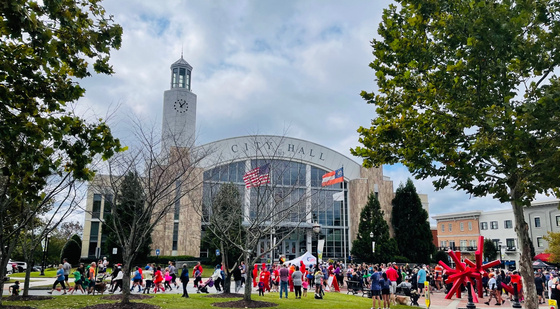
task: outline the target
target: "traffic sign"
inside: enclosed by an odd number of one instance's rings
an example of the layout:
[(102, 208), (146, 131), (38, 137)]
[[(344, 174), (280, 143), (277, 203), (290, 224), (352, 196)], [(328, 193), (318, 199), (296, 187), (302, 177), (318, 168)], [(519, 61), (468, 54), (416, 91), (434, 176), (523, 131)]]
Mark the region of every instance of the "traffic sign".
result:
[(160, 254), (160, 249), (156, 249), (155, 252), (156, 256), (159, 256)]
[(216, 256), (219, 256), (220, 254), (220, 250), (218, 249), (216, 249)]

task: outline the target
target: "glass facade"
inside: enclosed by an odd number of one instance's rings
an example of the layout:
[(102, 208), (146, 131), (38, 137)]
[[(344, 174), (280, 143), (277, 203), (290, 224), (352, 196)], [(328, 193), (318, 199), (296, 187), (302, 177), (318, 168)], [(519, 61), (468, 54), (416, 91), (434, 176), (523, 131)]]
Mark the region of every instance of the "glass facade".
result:
[[(322, 177), (325, 173), (330, 172), (301, 162), (278, 160), (252, 160), (240, 161), (215, 167), (204, 172), (203, 199), (203, 225), (207, 225), (212, 214), (210, 205), (213, 197), (219, 190), (221, 184), (232, 182), (238, 187), (241, 199), (245, 199), (246, 190), (243, 175), (255, 168), (270, 164), (270, 184), (252, 188), (248, 196), (249, 206), (245, 211), (245, 219), (256, 220), (272, 217), (273, 222), (281, 222), (276, 227), (276, 238), (280, 239), (287, 236), (275, 251), (275, 259), (284, 254), (289, 259), (302, 255), (307, 251), (307, 244), (311, 243), (312, 254), (316, 254), (317, 238), (325, 239), (323, 259), (335, 258), (340, 259), (344, 257), (343, 227), (347, 228), (346, 236), (348, 240), (348, 217), (342, 214), (347, 210), (348, 200), (346, 182), (339, 183), (329, 186), (321, 187)], [(309, 233), (314, 222), (318, 222), (322, 226), (321, 234)], [(333, 194), (341, 192), (344, 188), (344, 201), (333, 201)], [(270, 237), (262, 239), (260, 245), (264, 248), (270, 245)], [(293, 230), (293, 226), (298, 223), (304, 225), (299, 227), (289, 235), (285, 235)], [(349, 245), (346, 241), (347, 256), (349, 251)]]

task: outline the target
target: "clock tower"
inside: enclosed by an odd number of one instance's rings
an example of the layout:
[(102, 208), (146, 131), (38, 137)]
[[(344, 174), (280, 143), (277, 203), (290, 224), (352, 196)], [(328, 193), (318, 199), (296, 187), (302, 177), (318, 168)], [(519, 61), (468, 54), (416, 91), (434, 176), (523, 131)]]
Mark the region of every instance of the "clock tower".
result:
[(191, 90), (191, 74), (193, 67), (182, 57), (171, 65), (171, 78), (170, 89), (164, 92), (162, 130), (162, 151), (168, 152), (171, 147), (190, 147), (194, 145), (196, 124), (196, 110), (197, 96)]

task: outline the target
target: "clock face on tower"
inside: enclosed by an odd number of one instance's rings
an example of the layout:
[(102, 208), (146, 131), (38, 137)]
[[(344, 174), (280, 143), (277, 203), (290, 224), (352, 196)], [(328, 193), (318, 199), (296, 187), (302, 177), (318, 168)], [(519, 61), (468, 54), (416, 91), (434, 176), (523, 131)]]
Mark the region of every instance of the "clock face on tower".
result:
[(183, 99), (177, 99), (174, 104), (174, 108), (176, 112), (181, 113), (187, 112), (188, 110), (188, 103)]

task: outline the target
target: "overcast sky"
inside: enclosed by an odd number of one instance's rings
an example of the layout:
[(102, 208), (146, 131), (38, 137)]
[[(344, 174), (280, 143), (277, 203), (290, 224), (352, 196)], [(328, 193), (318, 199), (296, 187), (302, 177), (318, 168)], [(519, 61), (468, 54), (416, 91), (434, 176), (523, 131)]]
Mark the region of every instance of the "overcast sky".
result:
[[(182, 56), (193, 66), (192, 91), (198, 95), (197, 112), (198, 144), (236, 136), (252, 134), (277, 134), (308, 140), (333, 149), (361, 163), (360, 159), (351, 156), (349, 149), (358, 145), (357, 127), (368, 126), (375, 115), (374, 106), (368, 105), (359, 95), (362, 90), (371, 91), (376, 89), (374, 71), (367, 66), (373, 59), (370, 42), (376, 35), (382, 12), (392, 1), (381, 0), (357, 1), (278, 1), (254, 0), (250, 1), (110, 0), (102, 3), (106, 9), (123, 28), (123, 43), (121, 49), (112, 53), (111, 62), (116, 72), (113, 76), (96, 76), (79, 82), (87, 89), (86, 95), (78, 104), (78, 111), (102, 116), (120, 106), (112, 118), (111, 125), (115, 134), (126, 142), (128, 132), (126, 128), (130, 115), (135, 115), (147, 122), (160, 126), (164, 91), (170, 88), (170, 65)], [(489, 198), (472, 198), (463, 192), (457, 192), (451, 189), (435, 192), (430, 180), (414, 180), (418, 192), (429, 195), (430, 215), (459, 211), (511, 208)], [(391, 177), (395, 189), (411, 175), (402, 165), (384, 166), (384, 175)]]

